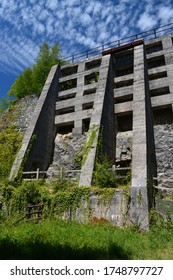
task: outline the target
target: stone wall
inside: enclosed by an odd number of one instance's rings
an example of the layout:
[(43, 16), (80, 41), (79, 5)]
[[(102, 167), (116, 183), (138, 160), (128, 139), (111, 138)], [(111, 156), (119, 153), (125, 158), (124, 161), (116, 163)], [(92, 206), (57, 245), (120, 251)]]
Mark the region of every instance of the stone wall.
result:
[(124, 132), (118, 132), (116, 136), (116, 166), (118, 167), (122, 166), (125, 167), (127, 166), (128, 168), (130, 161), (131, 163), (132, 157), (132, 142), (133, 132), (131, 131), (126, 131)]
[(14, 112), (14, 122), (13, 124), (18, 127), (20, 131), (25, 132), (32, 118), (33, 114), (34, 111), (37, 104), (38, 98), (37, 96), (28, 96), (24, 98), (23, 98), (16, 104)]
[(164, 187), (169, 188), (173, 187), (173, 124), (165, 124), (163, 125), (156, 125), (154, 126), (155, 144), (156, 157), (157, 165), (157, 171), (158, 183), (159, 187)]
[(80, 223), (86, 223), (91, 222), (95, 223), (100, 222), (105, 222), (110, 223), (116, 226), (123, 227), (121, 226), (129, 225), (129, 195), (124, 193), (123, 190), (117, 189), (114, 193), (111, 199), (106, 199), (104, 195), (102, 196), (96, 193), (91, 190), (90, 195), (88, 199), (83, 198), (81, 201), (80, 206), (76, 208), (76, 210), (69, 209), (59, 215), (55, 212), (55, 217), (65, 220), (72, 220), (76, 221)]
[[(86, 135), (74, 135), (71, 133), (65, 134), (61, 134), (57, 133), (54, 144), (54, 151), (53, 160), (47, 171), (48, 180), (49, 180), (53, 177), (55, 177), (59, 171), (59, 168), (63, 166), (67, 173), (68, 170), (79, 170), (80, 168), (78, 165), (75, 161), (75, 157), (77, 153), (80, 149), (82, 144), (84, 143), (86, 139)], [(69, 173), (70, 177), (79, 177), (80, 172), (72, 172), (73, 174)]]

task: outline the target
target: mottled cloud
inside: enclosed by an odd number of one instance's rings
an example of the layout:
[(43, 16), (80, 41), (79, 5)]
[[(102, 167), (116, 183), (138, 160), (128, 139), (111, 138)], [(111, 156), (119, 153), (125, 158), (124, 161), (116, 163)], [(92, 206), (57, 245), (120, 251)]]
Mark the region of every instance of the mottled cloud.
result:
[(35, 58), (38, 52), (39, 45), (45, 42), (52, 44), (56, 42), (60, 43), (61, 49), (64, 56), (66, 56), (106, 43), (158, 26), (162, 24), (166, 24), (171, 22), (173, 13), (173, 4), (171, 0), (160, 1), (156, 0), (116, 0), (47, 0), (44, 1), (40, 0), (0, 0), (0, 47), (1, 51), (0, 62), (0, 72), (19, 73), (25, 68), (33, 64)]

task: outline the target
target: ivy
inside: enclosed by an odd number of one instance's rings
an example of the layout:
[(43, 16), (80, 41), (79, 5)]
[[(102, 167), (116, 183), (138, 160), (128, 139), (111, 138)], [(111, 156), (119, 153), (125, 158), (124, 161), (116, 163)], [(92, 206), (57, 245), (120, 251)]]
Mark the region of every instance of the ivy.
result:
[(86, 134), (87, 138), (85, 143), (82, 145), (81, 146), (79, 150), (76, 154), (74, 159), (76, 164), (81, 168), (85, 163), (88, 156), (89, 152), (93, 146), (94, 142), (96, 138), (97, 133), (99, 129), (99, 125), (92, 125)]

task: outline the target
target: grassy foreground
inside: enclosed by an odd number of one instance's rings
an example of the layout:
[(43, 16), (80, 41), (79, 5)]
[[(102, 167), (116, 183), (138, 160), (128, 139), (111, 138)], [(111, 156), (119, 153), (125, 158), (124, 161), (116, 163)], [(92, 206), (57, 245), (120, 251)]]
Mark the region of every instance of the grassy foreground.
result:
[(77, 259), (127, 259), (131, 260), (136, 259), (173, 259), (173, 225), (171, 224), (166, 228), (158, 228), (152, 229), (147, 233), (142, 233), (133, 228), (126, 228), (124, 229), (116, 228), (108, 224), (88, 224), (90, 225), (79, 224), (72, 222), (66, 222), (51, 220), (47, 220), (37, 224), (21, 223), (15, 226), (4, 224), (0, 224), (0, 259), (70, 259), (68, 260)]

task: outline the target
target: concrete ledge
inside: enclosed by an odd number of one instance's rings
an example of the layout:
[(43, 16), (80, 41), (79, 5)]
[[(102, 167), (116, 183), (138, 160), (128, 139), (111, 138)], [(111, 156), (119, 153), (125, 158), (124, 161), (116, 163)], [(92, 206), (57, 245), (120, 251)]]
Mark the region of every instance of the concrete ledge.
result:
[(117, 104), (114, 105), (114, 110), (115, 114), (120, 114), (125, 113), (132, 112), (133, 108), (133, 102), (131, 101), (127, 102), (125, 102)]
[(55, 119), (55, 125), (56, 125), (69, 122), (83, 119), (90, 118), (92, 114), (93, 110), (94, 109), (88, 109), (90, 110), (86, 110), (77, 112), (69, 113), (62, 115), (56, 116)]
[(152, 107), (156, 108), (157, 107), (162, 107), (168, 105), (172, 105), (172, 102), (171, 95), (169, 94), (165, 95), (164, 95), (153, 97), (151, 97), (151, 101)]

